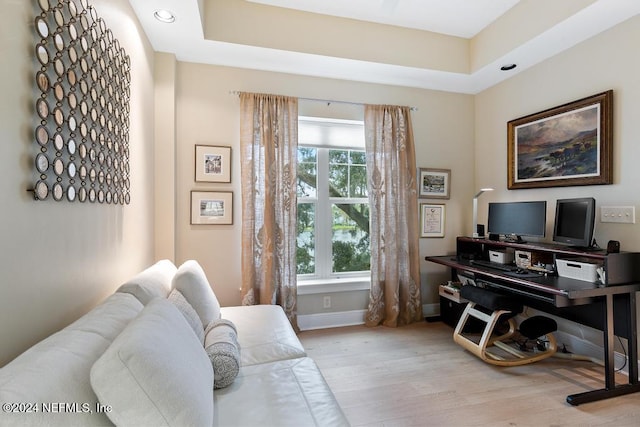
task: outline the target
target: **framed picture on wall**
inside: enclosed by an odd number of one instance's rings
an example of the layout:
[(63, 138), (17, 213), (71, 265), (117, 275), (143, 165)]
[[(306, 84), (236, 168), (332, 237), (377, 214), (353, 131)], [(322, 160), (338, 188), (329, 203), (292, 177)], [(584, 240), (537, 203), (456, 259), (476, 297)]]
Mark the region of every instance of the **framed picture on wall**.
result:
[(445, 223), (445, 204), (434, 204), (420, 203), (420, 237), (444, 237)]
[(418, 178), (419, 198), (446, 199), (450, 199), (450, 189), (451, 169), (420, 168)]
[(537, 188), (580, 185), (613, 184), (612, 136), (613, 90), (601, 93), (508, 122), (508, 189)]
[(191, 224), (198, 225), (229, 225), (233, 223), (233, 192), (200, 191), (191, 191)]
[(222, 146), (195, 145), (195, 182), (208, 182), (231, 183), (231, 147)]

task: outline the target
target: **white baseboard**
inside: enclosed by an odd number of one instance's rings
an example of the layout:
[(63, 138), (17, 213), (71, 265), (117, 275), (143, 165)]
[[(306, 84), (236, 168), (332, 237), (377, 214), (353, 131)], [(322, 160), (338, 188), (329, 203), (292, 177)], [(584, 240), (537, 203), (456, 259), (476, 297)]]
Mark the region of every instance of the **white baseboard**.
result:
[(366, 310), (353, 310), (351, 311), (321, 313), (306, 315), (298, 315), (298, 327), (302, 330), (309, 330), (331, 328), (365, 324), (364, 319)]
[[(563, 348), (563, 344), (565, 344), (569, 352), (576, 355), (586, 356), (598, 360), (603, 364), (604, 362), (604, 348), (591, 342), (561, 331), (557, 331), (553, 333), (558, 343), (558, 351), (561, 352)], [(616, 371), (620, 367), (624, 365), (622, 372), (628, 375), (628, 358), (623, 354), (616, 352), (615, 351), (614, 356), (615, 363), (614, 364)]]
[(439, 303), (435, 303), (437, 304), (423, 304), (423, 317), (435, 317), (440, 315), (440, 307)]
[[(354, 310), (350, 311), (321, 313), (306, 315), (298, 315), (298, 326), (301, 331), (358, 325), (365, 324), (364, 318), (367, 310)], [(439, 304), (423, 304), (423, 316), (428, 317), (439, 316)]]

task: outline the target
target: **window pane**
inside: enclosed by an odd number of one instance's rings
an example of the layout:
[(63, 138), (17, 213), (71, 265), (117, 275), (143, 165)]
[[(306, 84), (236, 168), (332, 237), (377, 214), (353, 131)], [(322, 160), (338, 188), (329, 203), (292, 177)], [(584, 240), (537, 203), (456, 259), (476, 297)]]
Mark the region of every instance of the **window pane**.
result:
[(364, 151), (352, 151), (351, 150), (350, 155), (351, 164), (364, 165), (366, 164), (366, 160), (365, 153)]
[(364, 198), (368, 197), (367, 187), (367, 183), (366, 166), (352, 165), (350, 168), (350, 196), (357, 198)]
[(332, 164), (348, 164), (349, 160), (349, 151), (347, 150), (329, 150), (329, 163)]
[(329, 150), (329, 197), (349, 197), (349, 171), (348, 167), (349, 159), (349, 150)]
[(330, 164), (329, 169), (329, 197), (342, 197), (346, 198), (349, 197), (349, 181), (348, 170), (349, 166), (345, 164)]
[(335, 273), (341, 272), (362, 271), (366, 271), (370, 270), (370, 258), (369, 217), (369, 208), (368, 204), (332, 204), (332, 256), (333, 264), (332, 271)]
[(299, 203), (297, 208), (297, 249), (296, 254), (297, 270), (297, 274), (315, 274), (315, 203)]
[(317, 149), (305, 147), (298, 147), (298, 164), (297, 187), (297, 197), (317, 197)]
[(330, 197), (359, 198), (367, 198), (367, 192), (366, 160), (364, 151), (354, 150), (330, 150), (329, 155), (330, 163), (329, 168), (330, 192)]

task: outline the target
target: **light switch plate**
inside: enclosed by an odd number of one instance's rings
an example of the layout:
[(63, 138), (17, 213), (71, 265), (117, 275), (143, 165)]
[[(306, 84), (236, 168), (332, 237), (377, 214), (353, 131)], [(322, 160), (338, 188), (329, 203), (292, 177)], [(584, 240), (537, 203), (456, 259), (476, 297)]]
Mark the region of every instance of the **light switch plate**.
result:
[(601, 206), (600, 211), (600, 221), (604, 223), (628, 223), (635, 224), (635, 206)]

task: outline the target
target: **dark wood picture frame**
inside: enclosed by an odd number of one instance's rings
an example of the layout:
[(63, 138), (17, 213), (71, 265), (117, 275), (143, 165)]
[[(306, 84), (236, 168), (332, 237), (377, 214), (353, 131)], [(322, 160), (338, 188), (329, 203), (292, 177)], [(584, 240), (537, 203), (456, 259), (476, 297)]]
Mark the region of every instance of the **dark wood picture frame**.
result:
[(508, 189), (514, 189), (613, 184), (613, 91), (610, 90), (572, 102), (513, 120), (508, 122)]
[(233, 192), (225, 191), (191, 191), (191, 225), (233, 225)]
[(206, 182), (231, 183), (231, 147), (227, 146), (195, 145), (195, 182)]
[(450, 199), (451, 169), (425, 168), (419, 168), (418, 175), (419, 198), (444, 199)]

